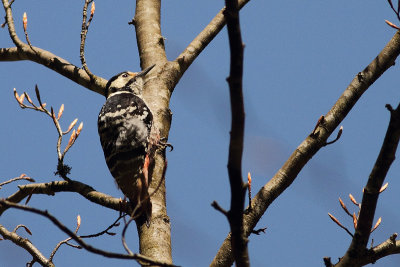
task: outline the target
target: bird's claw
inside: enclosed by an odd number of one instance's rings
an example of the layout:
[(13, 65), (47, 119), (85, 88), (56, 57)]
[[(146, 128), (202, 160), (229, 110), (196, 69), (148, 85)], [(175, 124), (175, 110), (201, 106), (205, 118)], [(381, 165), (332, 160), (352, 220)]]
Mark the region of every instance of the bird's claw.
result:
[(166, 138), (164, 137), (160, 139), (158, 143), (158, 146), (164, 149), (168, 147), (170, 148), (170, 151), (169, 152), (173, 151), (173, 145), (167, 142), (166, 143)]

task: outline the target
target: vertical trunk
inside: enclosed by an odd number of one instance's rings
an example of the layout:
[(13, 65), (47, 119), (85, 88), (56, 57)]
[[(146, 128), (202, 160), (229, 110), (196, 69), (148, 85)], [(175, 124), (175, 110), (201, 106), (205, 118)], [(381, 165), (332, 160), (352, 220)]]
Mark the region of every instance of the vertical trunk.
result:
[[(169, 109), (170, 91), (164, 80), (160, 79), (160, 74), (164, 66), (167, 62), (164, 46), (164, 40), (161, 34), (160, 19), (160, 14), (161, 0), (137, 0), (134, 22), (139, 53), (142, 69), (146, 68), (153, 64), (157, 64), (154, 68), (148, 75), (144, 90), (144, 99), (151, 110), (153, 114), (154, 125), (160, 133), (160, 137), (167, 139), (171, 122), (171, 113)], [(140, 253), (160, 261), (172, 262), (171, 249), (171, 229), (169, 219), (166, 210), (166, 194), (165, 181), (162, 181), (166, 162), (165, 153), (161, 151), (155, 155), (155, 164), (150, 187), (150, 193), (154, 192), (161, 181), (161, 185), (151, 197), (152, 205), (152, 217), (149, 228), (145, 225), (138, 226), (138, 230), (140, 242)]]

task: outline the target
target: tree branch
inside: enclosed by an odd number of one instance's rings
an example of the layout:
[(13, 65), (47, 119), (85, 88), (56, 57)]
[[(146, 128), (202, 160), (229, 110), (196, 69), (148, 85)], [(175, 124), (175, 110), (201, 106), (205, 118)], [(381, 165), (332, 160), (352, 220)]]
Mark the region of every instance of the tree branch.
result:
[[(194, 61), (200, 54), (209, 44), (222, 29), (226, 23), (226, 19), (224, 15), (225, 7), (218, 12), (218, 13), (209, 23), (192, 41), (178, 57), (173, 61), (169, 63), (171, 68), (169, 71), (168, 75), (173, 75), (174, 77), (175, 84), (170, 86), (171, 94), (179, 80), (183, 75), (184, 73)], [(239, 0), (238, 3), (239, 9), (246, 5), (250, 0)], [(176, 68), (172, 68), (173, 65)]]
[(48, 219), (61, 230), (69, 236), (83, 248), (90, 252), (104, 256), (109, 258), (130, 259), (134, 259), (140, 263), (151, 264), (159, 266), (167, 266), (172, 267), (175, 266), (170, 264), (162, 261), (154, 260), (148, 257), (138, 254), (134, 254), (130, 255), (111, 252), (99, 249), (92, 246), (83, 241), (83, 240), (72, 231), (65, 226), (53, 216), (46, 211), (44, 211), (34, 208), (17, 204), (4, 200), (0, 199), (0, 203), (4, 206), (26, 211), (40, 215)]
[[(244, 224), (245, 234), (248, 236), (254, 228), (271, 203), (294, 181), (299, 173), (305, 165), (319, 150), (326, 142), (327, 139), (346, 116), (362, 95), (384, 72), (394, 64), (396, 59), (400, 53), (400, 32), (398, 31), (379, 54), (362, 72), (358, 73), (325, 117), (324, 122), (317, 129), (314, 135), (310, 135), (300, 144), (281, 168), (268, 183), (266, 183), (252, 200), (252, 211), (244, 215)], [(233, 256), (231, 251), (230, 238), (230, 233), (221, 246), (211, 265), (212, 266), (231, 266), (233, 262)]]
[(400, 104), (394, 111), (390, 105), (386, 105), (390, 112), (390, 122), (379, 154), (364, 190), (360, 213), (354, 236), (350, 245), (346, 253), (336, 266), (360, 266), (359, 261), (367, 254), (367, 249), (366, 249), (371, 231), (377, 203), (381, 188), (387, 173), (391, 165), (394, 160), (400, 137)]
[[(115, 198), (103, 193), (97, 191), (90, 186), (78, 181), (70, 180), (68, 181), (55, 181), (48, 183), (38, 183), (19, 186), (19, 190), (15, 193), (7, 198), (6, 200), (13, 203), (18, 203), (28, 196), (34, 194), (42, 194), (53, 195), (58, 192), (74, 192), (78, 193), (90, 201), (100, 205), (117, 211), (122, 211), (131, 214), (131, 209), (129, 205), (125, 205), (119, 198)], [(6, 209), (7, 211), (7, 206), (0, 206), (0, 216)]]
[(243, 215), (245, 199), (246, 187), (243, 182), (242, 175), (242, 159), (244, 134), (245, 116), (243, 98), (242, 78), (243, 76), (243, 52), (244, 48), (241, 35), (239, 13), (238, 0), (225, 0), (226, 8), (224, 13), (227, 23), (230, 51), (230, 73), (227, 81), (229, 85), (231, 108), (231, 125), (228, 164), (228, 170), (231, 192), (231, 205), (227, 215), (232, 234), (231, 237), (231, 244), (235, 261), (238, 267), (250, 265), (247, 244), (247, 238), (244, 234), (243, 225)]
[[(85, 46), (86, 38), (90, 24), (93, 18), (95, 7), (93, 0), (85, 0), (84, 6), (83, 8), (82, 15), (83, 19), (82, 20), (81, 33), (80, 54), (81, 63), (83, 68), (88, 75), (92, 80), (95, 80), (95, 76), (89, 69), (86, 63), (85, 54)], [(92, 3), (91, 11), (89, 20), (87, 22), (87, 8), (90, 2)]]
[(20, 40), (15, 30), (15, 26), (12, 14), (12, 7), (11, 9), (12, 2), (10, 3), (9, 4), (8, 0), (2, 0), (3, 6), (6, 14), (6, 18), (5, 16), (7, 27), (8, 25), (9, 34), (14, 44), (20, 49), (27, 45)]
[(396, 241), (397, 236), (396, 232), (388, 239), (379, 245), (369, 250), (368, 249), (367, 255), (360, 259), (360, 265), (363, 266), (372, 263), (372, 264), (376, 262), (378, 260), (386, 256), (396, 254), (400, 254), (400, 241)]
[(13, 19), (11, 6), (7, 0), (2, 0), (4, 9), (6, 14), (6, 21), (8, 26), (9, 34), (16, 47), (6, 48), (0, 48), (0, 61), (10, 61), (29, 60), (35, 62), (55, 71), (75, 82), (97, 93), (104, 95), (104, 89), (107, 82), (105, 79), (94, 75), (95, 79), (92, 81), (87, 73), (82, 69), (72, 64), (66, 60), (38, 47), (30, 46), (21, 41), (16, 33)]
[(18, 246), (24, 249), (29, 253), (31, 254), (34, 260), (35, 261), (39, 263), (43, 266), (52, 267), (54, 267), (54, 264), (45, 257), (29, 240), (20, 236), (14, 232), (11, 232), (7, 230), (4, 226), (0, 225), (0, 234), (3, 238), (11, 241), (17, 245)]

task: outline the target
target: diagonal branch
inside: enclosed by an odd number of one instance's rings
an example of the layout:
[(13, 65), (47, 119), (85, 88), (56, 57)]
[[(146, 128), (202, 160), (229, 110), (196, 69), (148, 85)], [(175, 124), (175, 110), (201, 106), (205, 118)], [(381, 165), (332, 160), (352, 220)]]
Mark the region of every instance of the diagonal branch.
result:
[(1, 236), (5, 239), (9, 240), (16, 244), (18, 246), (24, 249), (29, 253), (31, 254), (34, 260), (35, 261), (39, 263), (43, 266), (50, 267), (54, 267), (55, 265), (42, 254), (29, 240), (24, 238), (13, 232), (8, 231), (4, 226), (0, 225), (0, 236)]
[(83, 241), (83, 240), (72, 231), (65, 226), (52, 215), (45, 211), (30, 207), (17, 204), (4, 200), (0, 199), (0, 204), (8, 207), (26, 211), (40, 215), (48, 219), (62, 231), (72, 238), (76, 242), (85, 249), (90, 252), (110, 258), (128, 259), (132, 259), (136, 260), (140, 263), (146, 264), (150, 264), (160, 266), (175, 266), (161, 261), (154, 260), (148, 257), (138, 254), (134, 254), (130, 255), (111, 252), (99, 249), (92, 246)]
[[(248, 236), (254, 228), (271, 203), (294, 181), (299, 173), (305, 165), (319, 150), (325, 144), (327, 139), (343, 120), (354, 106), (365, 91), (389, 68), (394, 65), (396, 59), (400, 53), (400, 32), (398, 31), (378, 55), (362, 72), (358, 73), (325, 117), (324, 123), (317, 128), (315, 134), (309, 136), (300, 144), (281, 168), (270, 181), (266, 183), (252, 200), (252, 210), (244, 216), (244, 222), (245, 234)], [(230, 233), (221, 246), (211, 265), (212, 266), (231, 266), (233, 262), (233, 256), (231, 251), (230, 238)]]
[(346, 253), (337, 266), (357, 266), (366, 253), (366, 249), (371, 231), (377, 203), (381, 188), (387, 173), (391, 165), (394, 160), (400, 137), (400, 104), (394, 111), (390, 105), (386, 105), (391, 114), (389, 125), (379, 154), (364, 190), (360, 213), (356, 230), (351, 243)]
[(58, 73), (84, 87), (99, 94), (104, 95), (104, 91), (107, 80), (98, 76), (93, 83), (90, 78), (84, 70), (74, 65), (66, 60), (62, 58), (57, 56), (50, 52), (37, 47), (33, 46), (34, 49), (37, 53), (31, 50), (29, 46), (24, 46), (20, 51), (17, 47), (5, 48), (0, 48), (0, 61), (12, 61), (29, 60), (35, 62), (44, 66)]
[[(178, 57), (173, 61), (168, 63), (176, 66), (176, 64), (180, 67), (172, 68), (170, 72), (172, 72), (175, 77), (174, 78), (175, 86), (184, 73), (194, 61), (200, 54), (209, 44), (222, 29), (226, 23), (226, 19), (224, 15), (225, 7), (218, 12), (218, 13), (209, 23), (192, 41)], [(239, 9), (246, 5), (250, 0), (239, 0), (238, 3)], [(172, 93), (174, 86), (169, 87)], [(168, 75), (172, 75), (169, 72)]]
[[(58, 192), (74, 192), (78, 193), (90, 201), (105, 207), (118, 211), (123, 211), (131, 215), (131, 210), (129, 206), (124, 204), (119, 198), (115, 198), (106, 194), (97, 191), (90, 186), (78, 181), (70, 180), (68, 181), (55, 181), (48, 183), (38, 183), (19, 186), (19, 190), (15, 193), (7, 198), (6, 200), (13, 203), (17, 203), (21, 202), (24, 198), (29, 196), (33, 194), (42, 194), (53, 195)], [(0, 205), (0, 216), (6, 209), (7, 211), (7, 206)]]

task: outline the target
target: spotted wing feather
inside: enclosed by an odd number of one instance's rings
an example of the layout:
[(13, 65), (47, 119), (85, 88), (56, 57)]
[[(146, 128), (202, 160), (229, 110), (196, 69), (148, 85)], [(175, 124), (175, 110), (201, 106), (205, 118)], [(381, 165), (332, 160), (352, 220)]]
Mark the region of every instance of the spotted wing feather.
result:
[(109, 97), (100, 112), (98, 120), (98, 130), (107, 165), (118, 186), (124, 194), (131, 202), (133, 208), (139, 207), (139, 214), (144, 211), (148, 219), (151, 214), (151, 204), (148, 193), (148, 176), (143, 175), (143, 170), (147, 153), (152, 122), (153, 117), (149, 109), (143, 100), (132, 93), (124, 92)]

